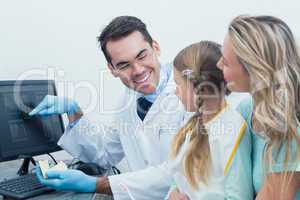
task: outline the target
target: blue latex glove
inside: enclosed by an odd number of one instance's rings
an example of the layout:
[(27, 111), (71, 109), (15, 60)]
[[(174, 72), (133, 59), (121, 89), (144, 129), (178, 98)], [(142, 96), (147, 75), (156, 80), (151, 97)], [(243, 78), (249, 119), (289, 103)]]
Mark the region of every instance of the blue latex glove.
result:
[(42, 184), (50, 188), (52, 188), (56, 190), (71, 191), (76, 192), (84, 192), (86, 193), (95, 192), (96, 188), (96, 184), (97, 178), (92, 176), (89, 176), (78, 170), (71, 170), (71, 169), (63, 171), (59, 171), (49, 170), (47, 173), (47, 179), (44, 178), (41, 172), (40, 168), (37, 168), (36, 173), (38, 179), (41, 183)]
[(80, 109), (77, 103), (74, 101), (65, 97), (61, 97), (49, 95), (46, 95), (42, 101), (29, 113), (30, 116), (35, 115), (47, 115), (60, 114), (67, 113), (68, 115), (72, 115), (79, 111)]

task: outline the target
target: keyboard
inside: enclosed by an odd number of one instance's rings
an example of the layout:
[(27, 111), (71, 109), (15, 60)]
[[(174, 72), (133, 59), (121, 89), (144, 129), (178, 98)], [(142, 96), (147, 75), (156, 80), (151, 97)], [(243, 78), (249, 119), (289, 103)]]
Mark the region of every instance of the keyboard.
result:
[(24, 199), (42, 194), (48, 192), (53, 191), (53, 189), (48, 188), (42, 185), (38, 180), (35, 174), (29, 174), (27, 175), (19, 176), (19, 177), (11, 179), (6, 180), (2, 182), (0, 182), (0, 194), (5, 195), (3, 196), (11, 197), (15, 199)]
[(92, 198), (92, 200), (113, 200), (113, 198), (114, 197), (110, 196), (103, 194), (98, 194), (96, 192)]

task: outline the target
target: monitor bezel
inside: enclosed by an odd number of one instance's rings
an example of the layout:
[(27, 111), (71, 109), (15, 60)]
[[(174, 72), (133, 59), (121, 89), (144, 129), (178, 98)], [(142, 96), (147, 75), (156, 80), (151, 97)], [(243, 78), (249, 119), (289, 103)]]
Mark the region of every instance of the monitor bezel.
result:
[[(44, 84), (51, 85), (52, 88), (53, 87), (55, 96), (57, 95), (57, 91), (56, 87), (55, 82), (54, 80), (2, 80), (4, 81), (0, 81), (0, 87), (3, 86), (20, 85), (42, 85), (40, 84), (46, 85)], [(64, 150), (61, 147), (56, 144), (57, 145), (53, 148), (49, 149), (49, 151), (37, 151), (33, 153), (29, 154), (21, 154), (13, 156), (3, 157), (2, 153), (2, 149), (0, 149), (0, 162), (10, 161), (13, 160), (22, 159), (28, 157), (32, 157), (41, 155), (49, 153), (58, 152), (56, 151)], [(63, 121), (62, 116), (63, 115), (58, 115), (60, 124), (60, 127), (63, 134), (65, 130)]]

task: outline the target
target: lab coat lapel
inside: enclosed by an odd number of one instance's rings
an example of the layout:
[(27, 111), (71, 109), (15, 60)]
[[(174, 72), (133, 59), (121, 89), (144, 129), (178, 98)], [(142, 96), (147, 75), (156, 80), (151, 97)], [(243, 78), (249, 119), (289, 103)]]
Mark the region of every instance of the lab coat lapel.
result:
[(161, 93), (156, 99), (146, 115), (144, 121), (139, 118), (136, 111), (137, 105), (135, 107), (135, 113), (136, 113), (135, 117), (137, 124), (135, 132), (136, 134), (137, 144), (143, 156), (146, 165), (154, 165), (159, 163), (162, 161), (162, 157), (160, 156), (162, 148), (160, 141), (160, 130), (162, 126), (168, 123), (165, 119), (169, 119), (168, 114), (164, 112), (163, 104), (167, 103), (168, 95), (170, 95), (170, 98), (174, 98), (175, 86), (172, 73), (171, 74), (168, 81), (166, 86)]

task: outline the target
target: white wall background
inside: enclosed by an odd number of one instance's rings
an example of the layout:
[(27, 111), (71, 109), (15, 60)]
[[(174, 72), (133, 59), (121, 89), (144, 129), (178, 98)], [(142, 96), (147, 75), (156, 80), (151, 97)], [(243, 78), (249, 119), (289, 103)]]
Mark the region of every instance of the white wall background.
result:
[[(85, 108), (90, 104), (91, 97), (97, 105), (92, 107), (88, 112), (95, 118), (99, 119), (101, 113), (100, 106), (107, 110), (114, 108), (122, 87), (119, 80), (115, 79), (107, 72), (103, 78), (101, 74), (106, 68), (106, 62), (98, 46), (96, 39), (103, 27), (114, 17), (120, 15), (133, 15), (139, 17), (145, 22), (154, 38), (160, 42), (162, 50), (161, 62), (171, 61), (179, 50), (192, 43), (201, 40), (211, 40), (222, 42), (228, 24), (233, 17), (240, 14), (271, 14), (282, 18), (289, 24), (298, 39), (300, 35), (299, 15), (300, 5), (299, 1), (293, 0), (231, 0), (223, 1), (211, 0), (207, 1), (199, 0), (153, 0), (149, 1), (135, 0), (120, 1), (114, 0), (107, 1), (95, 0), (84, 1), (68, 0), (0, 0), (0, 80), (23, 78), (30, 79), (40, 79), (47, 78), (53, 78), (57, 81), (57, 85), (60, 95), (66, 90), (60, 88), (68, 83), (70, 87), (82, 87), (75, 90), (74, 96), (70, 90), (67, 95), (72, 96)], [(106, 88), (103, 92), (100, 85)], [(92, 89), (98, 92), (91, 94)]]

